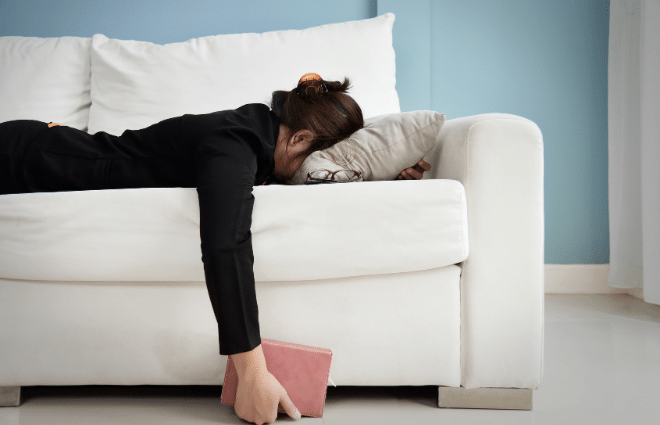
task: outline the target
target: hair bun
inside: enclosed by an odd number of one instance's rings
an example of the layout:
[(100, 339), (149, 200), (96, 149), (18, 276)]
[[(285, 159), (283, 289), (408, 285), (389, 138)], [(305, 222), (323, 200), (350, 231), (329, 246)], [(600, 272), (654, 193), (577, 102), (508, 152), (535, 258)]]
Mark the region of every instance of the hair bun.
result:
[(313, 73), (309, 73), (304, 75), (299, 81), (298, 85), (295, 90), (297, 95), (303, 97), (315, 97), (321, 95), (327, 94), (329, 91), (328, 87), (323, 79), (317, 74)]
[(306, 73), (299, 79), (298, 84), (295, 90), (296, 95), (303, 98), (315, 97), (321, 95), (327, 94), (331, 92), (342, 93), (346, 93), (350, 87), (350, 82), (348, 78), (344, 78), (344, 81), (326, 81), (318, 73)]

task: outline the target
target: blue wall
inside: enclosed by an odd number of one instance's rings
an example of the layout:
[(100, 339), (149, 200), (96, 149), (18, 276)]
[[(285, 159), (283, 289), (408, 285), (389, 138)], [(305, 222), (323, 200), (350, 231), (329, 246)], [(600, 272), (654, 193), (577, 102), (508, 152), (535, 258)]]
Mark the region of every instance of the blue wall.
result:
[(609, 0), (341, 0), (332, 2), (319, 0), (161, 1), (133, 0), (106, 2), (95, 0), (0, 0), (0, 36), (13, 35), (46, 37), (71, 36), (89, 37), (100, 32), (111, 38), (144, 40), (159, 43), (177, 42), (206, 35), (305, 28), (323, 24), (368, 18), (392, 11), (397, 16), (394, 28), (394, 45), (397, 56), (397, 85), (403, 110), (432, 109), (447, 113), (448, 119), (488, 112), (506, 112), (529, 118), (538, 124), (544, 135), (545, 165), (545, 263), (609, 263), (609, 236), (607, 180), (607, 67)]
[(432, 2), (432, 108), (447, 113), (448, 118), (491, 112), (507, 112), (525, 117), (538, 124), (544, 136), (545, 200), (545, 263), (609, 263), (607, 104), (607, 66), (609, 23), (609, 1), (599, 0), (453, 0)]
[(326, 24), (375, 17), (376, 0), (278, 0), (274, 1), (260, 0), (121, 0), (112, 1), (91, 0), (0, 0), (0, 36), (9, 35), (47, 37), (71, 36), (90, 37), (98, 32), (112, 38), (142, 40), (161, 44), (188, 40), (192, 38), (218, 34), (261, 32), (286, 29), (300, 29)]

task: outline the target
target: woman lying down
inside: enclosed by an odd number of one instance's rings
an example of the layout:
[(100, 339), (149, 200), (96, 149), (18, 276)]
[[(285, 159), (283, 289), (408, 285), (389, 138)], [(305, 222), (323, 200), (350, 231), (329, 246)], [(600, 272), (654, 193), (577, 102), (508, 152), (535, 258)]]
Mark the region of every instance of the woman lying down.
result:
[[(218, 325), (220, 354), (232, 356), (239, 378), (234, 409), (239, 418), (258, 424), (275, 422), (279, 403), (292, 418), (299, 419), (300, 414), (277, 379), (268, 372), (261, 344), (254, 276), (250, 224), (254, 199), (252, 189), (254, 185), (281, 183), (291, 179), (311, 152), (329, 148), (364, 126), (361, 108), (347, 92), (351, 81), (326, 81), (316, 74), (305, 74), (294, 90), (273, 92), (270, 108), (263, 104), (247, 104), (236, 109), (202, 114), (188, 114), (167, 119), (140, 130), (127, 130), (117, 137), (101, 131), (92, 135), (71, 127), (31, 120), (14, 120), (0, 124), (0, 194), (130, 188), (169, 187), (195, 187), (199, 197), (201, 249), (207, 288)], [(402, 171), (396, 179), (419, 179), (431, 166), (422, 159), (418, 164)]]

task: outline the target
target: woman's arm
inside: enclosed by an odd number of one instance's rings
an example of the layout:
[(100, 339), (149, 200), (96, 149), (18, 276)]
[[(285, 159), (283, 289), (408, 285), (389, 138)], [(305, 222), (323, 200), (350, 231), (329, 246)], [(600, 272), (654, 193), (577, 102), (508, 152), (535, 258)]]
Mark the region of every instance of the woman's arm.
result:
[(237, 370), (238, 382), (234, 407), (236, 414), (244, 420), (256, 423), (275, 422), (278, 406), (280, 403), (289, 415), (298, 420), (300, 414), (277, 379), (268, 371), (261, 343), (253, 266), (254, 260), (251, 239), (251, 219), (254, 201), (252, 190), (257, 170), (257, 156), (244, 139), (256, 135), (234, 129), (225, 133), (212, 135), (201, 142), (196, 151), (197, 175), (197, 187), (200, 210), (200, 227), (202, 254), (207, 286), (218, 324), (220, 340), (220, 354), (231, 355)]
[(253, 266), (254, 261), (250, 228), (254, 199), (252, 188), (257, 169), (257, 158), (250, 146), (240, 138), (240, 133), (219, 134), (210, 135), (200, 143), (196, 150), (197, 184), (200, 212), (200, 228), (202, 259), (208, 291), (218, 324), (221, 356), (251, 351), (261, 343)]

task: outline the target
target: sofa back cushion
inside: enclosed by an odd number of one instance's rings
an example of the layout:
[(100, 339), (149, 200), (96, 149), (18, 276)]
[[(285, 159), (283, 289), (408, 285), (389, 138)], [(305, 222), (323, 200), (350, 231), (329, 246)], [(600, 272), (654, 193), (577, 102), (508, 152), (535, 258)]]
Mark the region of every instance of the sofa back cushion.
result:
[(18, 119), (33, 119), (48, 122), (55, 122), (83, 130), (87, 128), (90, 102), (90, 38), (71, 37), (51, 38), (9, 36), (0, 38), (0, 122)]
[(260, 34), (252, 33), (209, 36), (172, 44), (160, 45), (147, 42), (111, 39), (99, 34), (93, 36), (91, 50), (92, 79), (91, 84), (90, 134), (101, 130), (120, 135), (125, 130), (142, 128), (167, 118), (188, 113), (204, 113), (235, 108), (247, 103), (269, 103), (273, 90), (292, 90), (302, 75), (309, 72), (319, 73), (325, 80), (342, 80), (346, 75), (353, 81), (353, 87), (349, 92), (361, 106), (365, 118), (383, 114), (400, 112), (399, 99), (395, 87), (395, 62), (392, 38), (393, 14), (386, 14), (375, 18), (320, 26), (303, 30), (274, 31)]

